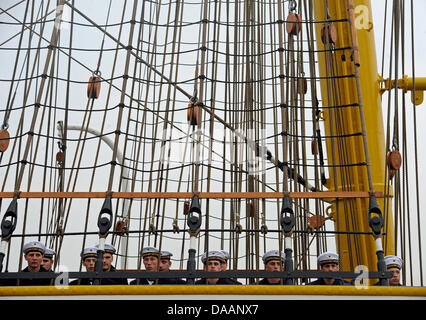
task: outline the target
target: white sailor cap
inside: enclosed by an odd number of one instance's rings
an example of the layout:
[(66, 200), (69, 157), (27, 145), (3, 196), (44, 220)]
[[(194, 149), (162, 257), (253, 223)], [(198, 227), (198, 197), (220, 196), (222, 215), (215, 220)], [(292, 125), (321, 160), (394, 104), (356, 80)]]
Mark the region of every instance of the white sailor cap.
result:
[(44, 254), (46, 248), (45, 248), (44, 244), (38, 241), (33, 241), (26, 243), (23, 247), (23, 253), (26, 254), (30, 252), (39, 252), (42, 254)]
[(149, 246), (142, 248), (142, 257), (150, 256), (154, 256), (159, 257), (160, 255), (160, 251), (156, 248)]
[(401, 269), (402, 268), (403, 260), (397, 256), (391, 255), (389, 255), (384, 257), (385, 263), (387, 268), (392, 268), (397, 267), (395, 268)]
[(223, 254), (225, 258), (225, 259), (227, 262), (230, 258), (230, 256), (229, 252), (228, 252), (224, 250), (220, 250)]
[(333, 252), (325, 252), (318, 256), (317, 260), (319, 265), (321, 266), (328, 263), (339, 263), (339, 255)]
[(269, 250), (271, 251), (267, 251), (263, 256), (262, 259), (265, 265), (266, 264), (272, 260), (279, 260), (284, 261), (284, 257), (285, 257), (284, 253), (279, 251), (280, 250)]
[(208, 252), (203, 254), (201, 258), (201, 259), (204, 265), (207, 261), (212, 260), (217, 260), (221, 262), (221, 263), (225, 263), (226, 262), (226, 258), (222, 251), (218, 250), (211, 250), (213, 251), (208, 251)]
[[(104, 252), (107, 253), (111, 254), (115, 254), (116, 250), (114, 246), (110, 244), (104, 244)], [(99, 245), (96, 245), (95, 248), (98, 249), (99, 247)]]
[(93, 257), (97, 258), (97, 248), (95, 247), (86, 247), (81, 254), (81, 256), (82, 260), (83, 260), (89, 257)]
[(47, 258), (53, 259), (53, 257), (56, 253), (55, 251), (49, 248), (46, 248), (44, 252), (44, 257)]
[(173, 255), (171, 252), (167, 251), (161, 251), (161, 259), (168, 259), (170, 260)]

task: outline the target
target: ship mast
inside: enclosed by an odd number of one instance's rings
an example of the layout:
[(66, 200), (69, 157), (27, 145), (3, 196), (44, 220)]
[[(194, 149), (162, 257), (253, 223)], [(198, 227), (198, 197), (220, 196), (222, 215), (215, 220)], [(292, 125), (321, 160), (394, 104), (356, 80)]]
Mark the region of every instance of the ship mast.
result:
[[(323, 117), (326, 134), (338, 137), (327, 141), (328, 162), (334, 168), (329, 170), (329, 178), (326, 185), (330, 191), (362, 191), (371, 190), (382, 192), (387, 197), (393, 197), (392, 191), (385, 192), (386, 150), (379, 147), (385, 145), (385, 139), (382, 114), (382, 107), (379, 89), (375, 42), (370, 0), (354, 1), (353, 8), (349, 8), (352, 1), (330, 1), (313, 1), (316, 21), (325, 21), (315, 25), (318, 50), (321, 91), (324, 106), (347, 106), (354, 105), (354, 107), (324, 109)], [(372, 236), (336, 235), (336, 240), (341, 256), (343, 269), (352, 270), (359, 265), (365, 265), (370, 270), (377, 270), (376, 244)], [(368, 218), (369, 206), (369, 199), (343, 200), (332, 201), (331, 217), (335, 222), (337, 230), (369, 232), (371, 229)], [(394, 254), (393, 218), (392, 211), (388, 210), (384, 219), (387, 224), (382, 244), (386, 254)], [(384, 208), (384, 198), (378, 199), (379, 208)], [(348, 48), (347, 50), (333, 51), (334, 45), (339, 48)], [(346, 77), (331, 78), (336, 75), (354, 75)], [(363, 126), (362, 115), (365, 120), (365, 129)], [(365, 111), (360, 115), (360, 107)], [(354, 11), (359, 14), (350, 16)], [(357, 79), (360, 86), (357, 90)], [(358, 43), (353, 43), (354, 38)], [(325, 31), (326, 37), (322, 37)], [(361, 139), (364, 135), (366, 140)]]

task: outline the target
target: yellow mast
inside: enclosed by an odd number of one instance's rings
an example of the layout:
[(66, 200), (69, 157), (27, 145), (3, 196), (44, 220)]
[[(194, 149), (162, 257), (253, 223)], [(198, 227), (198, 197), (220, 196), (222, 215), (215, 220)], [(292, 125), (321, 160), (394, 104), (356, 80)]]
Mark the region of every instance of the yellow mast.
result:
[[(385, 193), (386, 152), (381, 100), (374, 34), (374, 26), (372, 22), (371, 4), (369, 0), (355, 0), (354, 5), (355, 20), (352, 22), (355, 27), (359, 51), (359, 73), (361, 88), (360, 93), (363, 102), (366, 132), (370, 159), (373, 190)], [(376, 244), (372, 235), (336, 235), (337, 246), (341, 256), (343, 270), (352, 270), (359, 265), (366, 265), (368, 270), (377, 271)], [(335, 48), (352, 48), (350, 23), (346, 21), (335, 21), (349, 18), (348, 4), (346, 0), (329, 0), (327, 1), (314, 1), (314, 21), (332, 21), (336, 31)], [(369, 199), (358, 199), (351, 202), (341, 200), (333, 201), (331, 213), (337, 231), (352, 231), (371, 232), (368, 220)], [(321, 77), (330, 77), (334, 75), (353, 75), (355, 71), (353, 50), (335, 50), (333, 53), (320, 51), (330, 48), (330, 39), (324, 44), (321, 39), (321, 29), (326, 25), (318, 22), (315, 27), (319, 57), (319, 69)], [(362, 136), (328, 139), (326, 145), (329, 164), (341, 165), (362, 163), (366, 162)], [(360, 133), (362, 129), (358, 107), (347, 107), (335, 109), (323, 109), (323, 115), (326, 136), (330, 136)], [(321, 97), (324, 106), (350, 105), (358, 102), (358, 93), (354, 76), (336, 79), (321, 79)], [(366, 166), (360, 166), (329, 168), (329, 177), (326, 186), (330, 191), (369, 191), (369, 186)], [(383, 239), (385, 254), (394, 254), (393, 217), (391, 209), (384, 213), (384, 198), (377, 199), (386, 223), (383, 231), (387, 234)]]

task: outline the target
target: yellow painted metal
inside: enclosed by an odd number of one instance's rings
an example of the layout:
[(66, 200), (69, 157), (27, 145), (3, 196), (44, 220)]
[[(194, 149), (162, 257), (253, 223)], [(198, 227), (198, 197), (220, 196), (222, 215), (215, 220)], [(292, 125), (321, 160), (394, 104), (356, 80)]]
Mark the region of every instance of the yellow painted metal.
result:
[[(366, 0), (354, 1), (355, 24), (360, 58), (359, 70), (361, 87), (360, 93), (363, 101), (366, 130), (374, 191), (381, 191), (385, 193), (385, 162), (386, 154), (380, 90), (379, 85), (373, 24), (370, 1)], [(377, 270), (376, 246), (373, 237), (340, 235), (336, 239), (342, 261), (342, 266), (345, 271), (353, 270), (357, 265), (365, 265), (370, 270)], [(332, 216), (338, 231), (371, 231), (368, 222), (368, 199), (357, 199), (355, 200), (340, 200), (333, 203)], [(326, 142), (328, 160), (330, 164), (342, 165), (362, 163), (366, 162), (363, 141), (361, 135), (348, 138), (330, 139)], [(336, 79), (321, 79), (321, 95), (323, 106), (349, 105), (359, 102), (355, 78), (350, 76)], [(327, 136), (358, 133), (362, 131), (358, 106), (336, 109), (324, 109), (324, 120), (325, 132)], [(326, 186), (333, 191), (369, 191), (367, 171), (365, 166), (329, 168), (329, 178)], [(346, 50), (335, 50), (331, 52), (319, 53), (319, 69), (321, 77), (331, 77), (337, 75), (355, 75), (355, 66), (351, 58), (353, 50)], [(327, 10), (324, 5), (328, 3), (328, 12), (332, 20), (348, 19), (347, 1), (335, 0), (327, 1), (313, 1), (316, 21), (325, 21)], [(340, 22), (333, 22), (337, 32), (336, 48), (352, 47), (349, 21)], [(387, 235), (384, 239), (385, 254), (394, 254), (394, 246), (392, 213), (390, 209), (386, 218), (386, 231)], [(319, 50), (330, 49), (330, 44), (323, 44), (321, 40), (321, 29), (325, 24), (318, 23), (315, 27), (316, 31), (317, 45)], [(384, 199), (377, 199), (384, 215)]]
[(200, 286), (180, 286), (158, 285), (156, 286), (79, 286), (57, 287), (3, 287), (0, 291), (0, 297), (62, 296), (66, 297), (75, 296), (121, 296), (152, 295), (158, 296), (167, 295), (175, 295), (179, 296), (192, 295), (221, 295), (224, 299), (228, 296), (233, 295), (298, 295), (305, 296), (309, 295), (324, 296), (346, 296), (350, 297), (359, 296), (390, 296), (413, 297), (426, 297), (426, 287), (387, 287), (371, 286), (361, 289), (354, 286), (274, 286), (252, 285), (234, 286), (230, 285)]
[(426, 89), (426, 77), (421, 77), (411, 78), (406, 75), (404, 75), (402, 79), (398, 79), (398, 81), (381, 78), (379, 79), (382, 84), (380, 91), (381, 94), (396, 87), (403, 89), (404, 93), (411, 90), (411, 100), (415, 105), (419, 105), (423, 103), (424, 97), (424, 92)]

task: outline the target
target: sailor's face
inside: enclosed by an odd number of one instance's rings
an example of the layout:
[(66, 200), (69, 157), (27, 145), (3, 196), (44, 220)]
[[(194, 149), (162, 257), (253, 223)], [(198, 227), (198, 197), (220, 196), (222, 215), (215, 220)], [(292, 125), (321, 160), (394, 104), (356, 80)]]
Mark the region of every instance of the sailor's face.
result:
[(103, 258), (103, 271), (109, 271), (111, 267), (112, 261), (113, 263), (113, 258), (112, 254), (108, 253), (104, 253)]
[(335, 272), (339, 271), (339, 265), (336, 263), (327, 263), (321, 266), (321, 270), (327, 272)]
[(160, 264), (159, 271), (165, 272), (163, 271), (169, 271), (169, 270), (171, 266), (171, 261), (168, 259), (160, 259)]
[(44, 269), (49, 270), (50, 270), (53, 264), (53, 260), (49, 258), (43, 257), (42, 261), (41, 266), (43, 266)]
[(84, 260), (82, 264), (85, 266), (87, 272), (94, 272), (95, 270), (96, 258), (94, 257), (88, 257), (85, 259)]
[(222, 271), (221, 267), (221, 263), (219, 261), (215, 260), (209, 260), (207, 263), (207, 271), (213, 272), (217, 272)]
[(283, 265), (282, 264), (281, 260), (277, 259), (278, 260), (271, 260), (266, 263), (265, 267), (265, 271), (280, 271)]
[(226, 271), (228, 267), (227, 263), (222, 263), (221, 265), (221, 269), (222, 271)]
[(158, 270), (158, 258), (155, 256), (145, 256), (143, 259), (143, 261), (146, 271), (153, 272), (159, 271)]
[(400, 283), (400, 270), (397, 268), (388, 268), (387, 271), (389, 271), (393, 273), (393, 275), (391, 279), (389, 279), (389, 284), (392, 286), (399, 285)]
[[(279, 259), (272, 259), (274, 260), (269, 260), (265, 265), (265, 271), (270, 272), (275, 272), (279, 271), (284, 270), (282, 261)], [(280, 278), (268, 278), (268, 281), (271, 283), (278, 283), (280, 280)]]
[(28, 252), (28, 253), (24, 255), (24, 257), (28, 264), (29, 268), (33, 269), (38, 268), (40, 267), (42, 262), (43, 256), (40, 252)]

